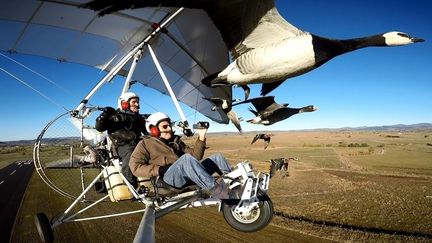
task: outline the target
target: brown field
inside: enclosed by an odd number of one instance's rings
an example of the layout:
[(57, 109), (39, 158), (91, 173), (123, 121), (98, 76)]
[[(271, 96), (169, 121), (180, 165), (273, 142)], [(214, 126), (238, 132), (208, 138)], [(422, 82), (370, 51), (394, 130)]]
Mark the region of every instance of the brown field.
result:
[[(209, 134), (207, 155), (216, 152), (222, 152), (233, 165), (244, 160), (251, 161), (256, 171), (268, 171), (269, 164), (266, 160), (282, 157), (296, 157), (300, 160), (289, 162), (289, 176), (277, 175), (271, 179), (269, 193), (274, 205), (275, 215), (270, 225), (261, 231), (253, 233), (243, 233), (233, 230), (224, 220), (222, 214), (218, 213), (216, 207), (195, 208), (172, 213), (156, 221), (156, 242), (330, 242), (334, 241), (389, 242), (432, 242), (432, 145), (432, 131), (402, 132), (314, 132), (279, 132), (275, 134), (268, 148), (264, 151), (262, 140), (250, 145), (254, 134)], [(39, 242), (33, 218), (37, 212), (44, 212), (51, 217), (61, 212), (72, 202), (49, 189), (35, 173), (32, 178), (23, 200), (19, 214), (16, 220), (11, 242)], [(63, 224), (55, 229), (56, 242), (132, 242), (142, 214), (100, 220)], [(139, 209), (141, 205), (135, 202), (121, 202), (119, 203), (105, 203), (91, 210), (89, 214), (98, 215), (114, 211), (123, 211), (127, 209)]]

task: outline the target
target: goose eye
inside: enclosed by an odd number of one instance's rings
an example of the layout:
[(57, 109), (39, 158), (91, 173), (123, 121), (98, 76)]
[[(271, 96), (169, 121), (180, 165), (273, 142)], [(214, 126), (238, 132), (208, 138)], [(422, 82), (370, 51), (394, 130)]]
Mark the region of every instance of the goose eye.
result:
[(399, 36), (407, 38), (410, 38), (410, 36), (406, 35), (408, 34), (402, 33), (397, 33)]

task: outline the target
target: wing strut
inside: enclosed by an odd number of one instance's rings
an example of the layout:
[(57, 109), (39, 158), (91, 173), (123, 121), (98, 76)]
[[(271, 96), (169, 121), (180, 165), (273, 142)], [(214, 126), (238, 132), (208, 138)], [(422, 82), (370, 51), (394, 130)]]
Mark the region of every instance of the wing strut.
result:
[(126, 79), (121, 93), (122, 94), (128, 91), (130, 87), (130, 82), (133, 74), (135, 70), (137, 64), (142, 55), (142, 49), (139, 49), (137, 53), (135, 53), (134, 58), (134, 60), (133, 60)]
[(166, 87), (176, 107), (176, 108), (180, 115), (182, 122), (186, 123), (187, 125), (187, 121), (185, 116), (179, 104), (175, 94), (172, 89), (170, 84), (162, 68), (161, 67), (159, 62), (150, 44), (147, 44), (148, 49), (153, 60)]
[[(107, 82), (113, 78), (132, 57), (137, 57), (136, 54), (141, 51), (144, 45), (146, 44), (154, 37), (169, 23), (179, 14), (183, 11), (184, 8), (180, 8), (166, 19), (159, 27), (155, 29), (140, 43), (131, 51), (118, 62), (95, 86), (85, 97), (73, 112), (73, 115), (76, 116), (84, 110), (85, 106), (88, 102), (88, 101), (94, 94), (96, 92)], [(129, 82), (127, 78), (125, 85), (127, 87), (129, 86)]]

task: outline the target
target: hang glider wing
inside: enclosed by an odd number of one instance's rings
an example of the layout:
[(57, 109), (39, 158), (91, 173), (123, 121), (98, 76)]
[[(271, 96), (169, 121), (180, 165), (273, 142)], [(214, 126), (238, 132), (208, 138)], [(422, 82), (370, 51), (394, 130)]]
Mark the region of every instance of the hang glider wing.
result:
[[(60, 61), (84, 64), (107, 71), (111, 70), (117, 62), (153, 31), (154, 23), (160, 23), (167, 15), (177, 10), (176, 8), (146, 8), (131, 10), (126, 10), (99, 17), (95, 11), (76, 7), (89, 0), (74, 0), (70, 1), (62, 0), (48, 1), (26, 0), (15, 0), (13, 1), (4, 1), (0, 10), (0, 27), (2, 34), (0, 41), (0, 50), (8, 52), (42, 56), (55, 59)], [(230, 87), (210, 88), (201, 84), (201, 80), (208, 75), (219, 71), (225, 68), (229, 62), (228, 50), (220, 34), (206, 13), (202, 10), (185, 9), (175, 20), (166, 26), (167, 33), (159, 33), (150, 43), (157, 56), (178, 100), (201, 113), (214, 121), (221, 123), (229, 123), (228, 117), (220, 110), (212, 111), (213, 104), (202, 97), (220, 97), (232, 100)], [(136, 69), (133, 78), (144, 85), (157, 90), (164, 94), (168, 93), (147, 50), (146, 49)], [(119, 74), (126, 75), (130, 63)]]

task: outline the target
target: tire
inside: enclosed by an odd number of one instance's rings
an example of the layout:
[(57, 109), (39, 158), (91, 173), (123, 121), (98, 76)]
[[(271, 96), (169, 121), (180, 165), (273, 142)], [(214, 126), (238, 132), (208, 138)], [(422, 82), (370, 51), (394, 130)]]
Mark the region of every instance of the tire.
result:
[(258, 192), (258, 197), (260, 201), (257, 208), (253, 209), (252, 215), (244, 217), (240, 215), (233, 211), (237, 205), (230, 204), (226, 203), (222, 203), (222, 209), (223, 215), (227, 223), (232, 227), (237, 230), (244, 232), (255, 232), (262, 229), (267, 226), (270, 222), (273, 216), (273, 205), (270, 199), (267, 195), (262, 192)]
[(38, 232), (40, 237), (43, 242), (53, 242), (54, 240), (54, 236), (52, 228), (50, 222), (47, 217), (44, 213), (37, 213), (39, 214), (35, 215), (35, 221), (37, 229)]

